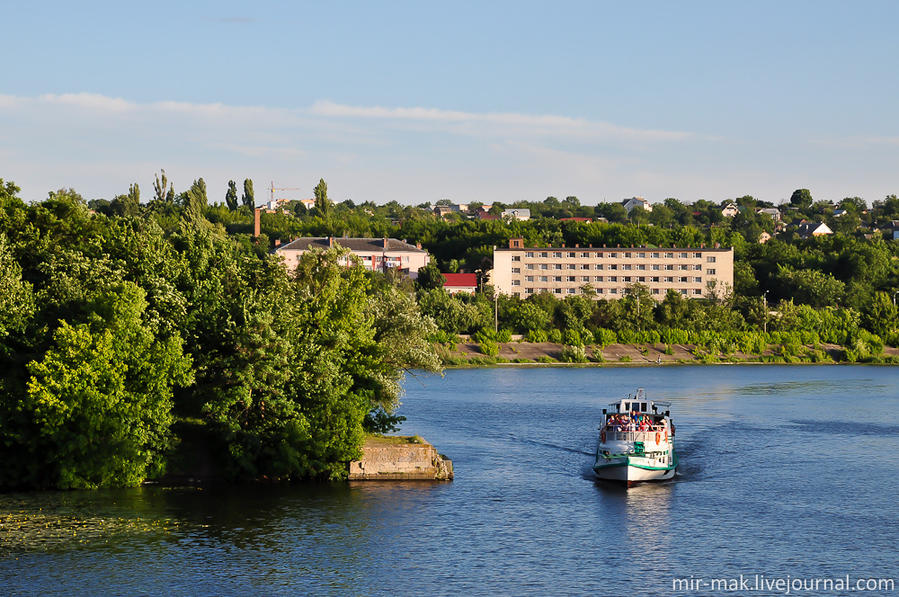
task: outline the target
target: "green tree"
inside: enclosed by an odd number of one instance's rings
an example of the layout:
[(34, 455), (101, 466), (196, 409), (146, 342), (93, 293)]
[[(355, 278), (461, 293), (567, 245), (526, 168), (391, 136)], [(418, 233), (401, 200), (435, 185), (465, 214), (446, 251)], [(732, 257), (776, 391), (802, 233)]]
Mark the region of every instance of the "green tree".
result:
[(238, 206), (238, 194), (235, 180), (229, 180), (228, 185), (228, 190), (226, 191), (225, 200), (227, 206), (229, 210), (233, 211), (237, 210)]
[(801, 210), (807, 210), (813, 205), (813, 199), (809, 189), (797, 189), (791, 194), (790, 203)]
[(418, 270), (418, 276), (416, 282), (419, 288), (430, 290), (430, 289), (443, 288), (445, 283), (445, 279), (438, 266), (434, 262), (430, 262), (426, 265)]
[(327, 217), (331, 213), (332, 203), (327, 194), (327, 185), (322, 178), (314, 188), (315, 207), (317, 214), (323, 217)]
[(161, 169), (161, 175), (155, 175), (154, 188), (154, 200), (164, 204), (170, 205), (174, 203), (175, 199), (175, 195), (173, 185), (168, 179), (164, 169)]
[(253, 181), (250, 179), (245, 179), (243, 185), (243, 193), (241, 201), (243, 205), (247, 207), (251, 210), (255, 209), (255, 198), (253, 186)]
[(95, 312), (87, 323), (73, 325), (63, 322), (54, 334), (52, 348), (40, 359), (29, 364), (30, 379), (21, 409), (26, 414), (35, 433), (29, 437), (25, 454), (33, 458), (30, 481), (35, 485), (65, 488), (82, 488), (138, 485), (146, 478), (163, 472), (165, 452), (171, 447), (172, 385), (185, 385), (190, 380), (190, 361), (183, 356), (180, 338), (159, 341), (140, 321), (146, 305), (143, 291), (134, 284), (126, 283), (100, 295), (93, 306)]

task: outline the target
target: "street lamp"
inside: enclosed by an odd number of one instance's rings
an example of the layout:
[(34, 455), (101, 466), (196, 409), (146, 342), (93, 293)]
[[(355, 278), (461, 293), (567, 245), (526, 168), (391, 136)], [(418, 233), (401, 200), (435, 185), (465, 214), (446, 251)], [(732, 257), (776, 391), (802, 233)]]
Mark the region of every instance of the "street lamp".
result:
[(767, 334), (767, 323), (768, 315), (767, 302), (767, 298), (768, 290), (765, 290), (763, 296), (764, 321), (763, 326), (764, 333)]
[(899, 295), (899, 290), (898, 290), (893, 293), (893, 302), (894, 308), (896, 305), (896, 297), (898, 293)]

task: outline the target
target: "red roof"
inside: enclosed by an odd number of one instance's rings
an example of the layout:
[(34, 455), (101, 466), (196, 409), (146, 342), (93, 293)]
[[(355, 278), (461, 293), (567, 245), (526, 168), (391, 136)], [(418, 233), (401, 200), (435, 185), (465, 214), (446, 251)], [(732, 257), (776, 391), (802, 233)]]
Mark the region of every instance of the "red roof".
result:
[(586, 217), (568, 217), (564, 218), (560, 218), (559, 221), (566, 221), (587, 222), (592, 222), (592, 218)]
[(442, 273), (446, 281), (444, 286), (451, 287), (458, 287), (475, 288), (477, 285), (477, 275), (473, 273)]

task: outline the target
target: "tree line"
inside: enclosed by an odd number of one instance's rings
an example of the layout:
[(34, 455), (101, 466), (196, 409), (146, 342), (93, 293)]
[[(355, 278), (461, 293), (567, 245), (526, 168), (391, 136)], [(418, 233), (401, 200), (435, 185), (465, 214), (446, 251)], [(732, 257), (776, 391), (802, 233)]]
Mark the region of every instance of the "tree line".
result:
[(207, 452), (219, 459), (220, 473), (234, 479), (340, 478), (348, 460), (358, 457), (365, 432), (389, 430), (395, 423), (402, 374), (409, 368), (435, 370), (441, 367), (429, 338), (436, 332), (431, 319), (420, 314), (412, 289), (399, 279), (340, 264), (346, 256), (337, 250), (307, 253), (292, 275), (264, 247), (209, 220), (205, 184), (200, 178), (178, 195), (162, 173), (151, 202), (140, 204), (138, 185), (96, 210), (73, 190), (53, 191), (45, 201), (25, 204), (13, 183), (0, 181), (0, 405), (0, 488), (29, 487), (73, 488), (135, 485), (163, 474), (182, 442), (201, 438)]

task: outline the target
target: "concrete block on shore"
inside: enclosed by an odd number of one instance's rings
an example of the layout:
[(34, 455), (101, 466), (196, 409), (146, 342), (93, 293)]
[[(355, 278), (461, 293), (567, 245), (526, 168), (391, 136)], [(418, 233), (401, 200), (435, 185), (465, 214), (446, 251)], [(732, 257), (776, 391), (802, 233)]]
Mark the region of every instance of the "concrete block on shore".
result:
[(434, 446), (417, 437), (380, 437), (375, 436), (367, 439), (363, 447), (363, 455), (361, 460), (349, 462), (349, 480), (453, 480), (452, 461), (439, 454)]

